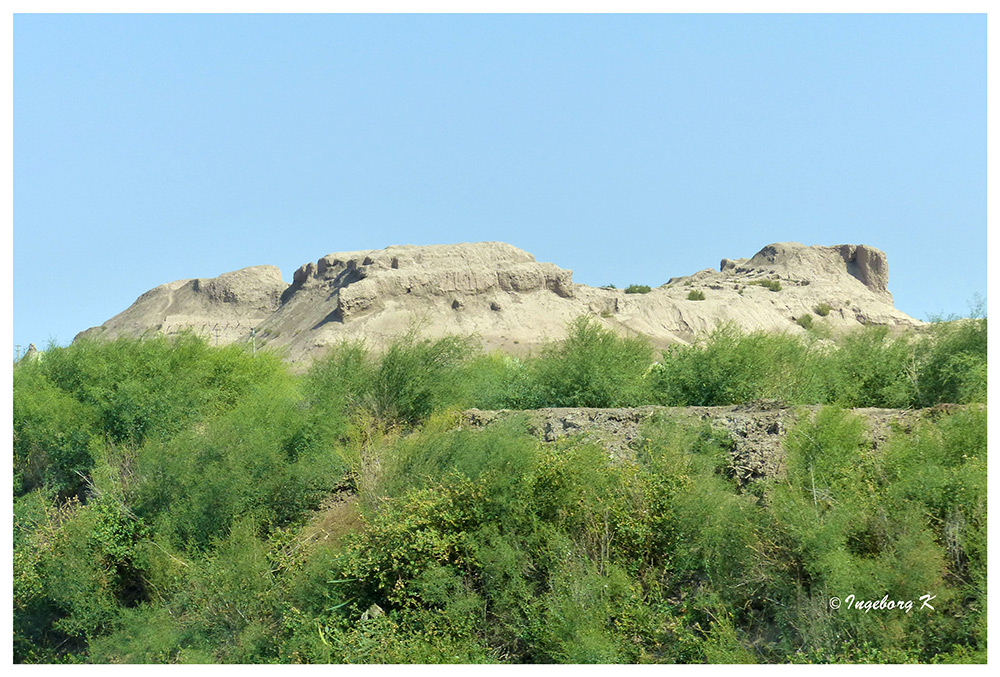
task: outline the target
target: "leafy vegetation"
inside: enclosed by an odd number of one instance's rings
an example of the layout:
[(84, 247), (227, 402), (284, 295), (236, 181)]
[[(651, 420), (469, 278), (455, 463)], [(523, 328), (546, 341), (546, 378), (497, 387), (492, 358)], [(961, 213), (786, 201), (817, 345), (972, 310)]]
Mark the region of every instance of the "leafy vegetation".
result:
[(651, 292), (651, 287), (648, 285), (636, 284), (632, 284), (625, 288), (624, 292), (627, 294), (633, 294), (638, 293), (643, 294)]
[(823, 317), (828, 316), (832, 309), (827, 303), (823, 302), (814, 307), (814, 311), (818, 316)]
[(602, 407), (632, 406), (642, 402), (645, 389), (642, 376), (652, 362), (653, 348), (644, 336), (622, 337), (585, 316), (573, 322), (566, 341), (548, 347), (530, 366), (531, 379), (535, 385), (535, 406), (569, 406)]
[[(483, 352), (467, 339), (402, 337), (378, 354), (357, 343), (339, 345), (299, 376), (266, 351), (211, 347), (197, 337), (81, 343), (46, 350), (43, 359), (14, 366), (13, 643), (15, 662), (255, 663), (336, 662), (984, 662), (986, 657), (986, 411), (979, 405), (930, 409), (914, 427), (895, 429), (877, 450), (863, 420), (840, 407), (986, 402), (986, 319), (939, 322), (910, 337), (871, 327), (831, 342), (722, 328), (691, 346), (673, 347), (658, 357), (644, 337), (622, 337), (591, 318), (574, 321), (567, 339), (526, 358)], [(801, 415), (786, 439), (786, 474), (741, 485), (731, 478), (730, 438), (699, 423), (654, 418), (622, 456), (577, 436), (542, 444), (518, 416), (478, 431), (460, 427), (456, 409), (740, 403), (762, 398), (835, 405)], [(829, 608), (831, 596), (915, 601), (909, 613)], [(926, 593), (935, 595), (933, 612), (918, 607)]]
[(777, 292), (781, 291), (782, 287), (779, 280), (765, 279), (760, 280), (755, 280), (748, 282), (748, 284), (760, 286), (764, 287), (773, 292)]
[(761, 332), (747, 332), (725, 325), (691, 346), (673, 346), (663, 353), (663, 359), (652, 367), (645, 378), (650, 388), (649, 402), (674, 406), (735, 404), (760, 399), (776, 399), (795, 404), (830, 404), (846, 407), (925, 407), (940, 403), (986, 402), (986, 319), (971, 319), (931, 324), (923, 334), (891, 336), (887, 327), (867, 327), (838, 339), (835, 345), (814, 340), (819, 336), (801, 337)]
[(705, 293), (700, 290), (691, 290), (688, 294), (687, 299), (697, 301), (705, 300)]

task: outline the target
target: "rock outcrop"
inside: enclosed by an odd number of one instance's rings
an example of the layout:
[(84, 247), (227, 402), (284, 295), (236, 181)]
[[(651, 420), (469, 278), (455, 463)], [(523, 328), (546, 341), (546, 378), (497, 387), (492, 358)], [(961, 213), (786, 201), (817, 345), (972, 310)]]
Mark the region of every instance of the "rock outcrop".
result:
[[(807, 247), (798, 243), (776, 243), (764, 247), (750, 260), (741, 260), (731, 267), (734, 271), (752, 274), (776, 274), (786, 279), (799, 281), (819, 279), (832, 281), (843, 277), (844, 272), (853, 277), (874, 293), (882, 296), (892, 303), (892, 297), (887, 288), (888, 280), (888, 264), (884, 252), (866, 245), (842, 245), (834, 247)], [(728, 260), (724, 259), (721, 267), (724, 271)]]
[(253, 327), (261, 323), (279, 308), (281, 295), (288, 285), (282, 280), (280, 269), (274, 266), (261, 265), (226, 273), (215, 278), (180, 280), (159, 286), (141, 295), (131, 307), (107, 321), (102, 326), (89, 329), (78, 335), (75, 339), (100, 337), (112, 339), (120, 335), (139, 336), (160, 333), (170, 335), (186, 330), (205, 335), (218, 344), (231, 343), (245, 338)]
[(40, 360), (42, 353), (38, 351), (34, 343), (30, 343), (27, 350), (24, 355), (20, 359), (20, 361), (27, 362), (32, 362)]
[(155, 288), (144, 294), (127, 310), (81, 336), (141, 335), (156, 332), (171, 334), (187, 329), (204, 334), (218, 343), (247, 340), (254, 328), (257, 344), (283, 349), (291, 362), (308, 361), (327, 347), (346, 339), (363, 339), (375, 348), (411, 328), (432, 337), (450, 334), (477, 335), (486, 347), (522, 353), (564, 336), (568, 322), (586, 313), (618, 331), (643, 333), (659, 345), (690, 341), (726, 321), (750, 330), (803, 332), (795, 320), (807, 312), (836, 331), (867, 324), (910, 326), (920, 323), (894, 308), (888, 288), (888, 266), (884, 252), (865, 245), (807, 246), (796, 243), (779, 243), (766, 246), (750, 258), (722, 259), (719, 270), (707, 269), (686, 277), (676, 277), (645, 294), (628, 294), (618, 289), (596, 288), (572, 282), (572, 272), (550, 263), (537, 262), (532, 255), (507, 243), (483, 243), (427, 246), (393, 246), (382, 249), (330, 254), (297, 269), (288, 285), (274, 266), (255, 266), (209, 279), (182, 280)]

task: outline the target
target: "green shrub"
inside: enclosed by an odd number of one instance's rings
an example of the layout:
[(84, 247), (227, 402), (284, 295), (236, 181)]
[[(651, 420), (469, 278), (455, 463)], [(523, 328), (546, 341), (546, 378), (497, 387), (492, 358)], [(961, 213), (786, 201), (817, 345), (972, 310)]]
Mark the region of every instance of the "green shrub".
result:
[(284, 384), (272, 383), (266, 391), (259, 391), (228, 413), (200, 429), (191, 431), (166, 442), (149, 442), (137, 451), (134, 466), (135, 479), (131, 500), (136, 514), (157, 527), (157, 531), (175, 545), (195, 551), (207, 548), (215, 539), (223, 537), (237, 518), (252, 517), (264, 532), (297, 520), (306, 509), (314, 508), (322, 495), (338, 483), (346, 468), (332, 449), (338, 429), (329, 429), (313, 419), (313, 411), (305, 406), (290, 377)]
[(166, 440), (195, 424), (232, 408), (247, 393), (279, 376), (286, 369), (275, 356), (262, 352), (253, 357), (239, 345), (212, 349), (205, 340), (189, 334), (171, 340), (161, 337), (143, 340), (122, 338), (110, 342), (80, 341), (67, 347), (49, 346), (44, 360), (19, 364), (14, 371), (14, 437), (16, 478), (24, 491), (45, 483), (66, 496), (80, 491), (93, 464), (93, 447), (105, 441), (136, 447), (148, 439)]
[(205, 339), (189, 334), (170, 339), (160, 337), (145, 339), (120, 338), (113, 341), (78, 341), (67, 347), (50, 346), (37, 367), (53, 385), (94, 410), (103, 431), (112, 441), (140, 444), (148, 438), (166, 439), (198, 420), (231, 408), (245, 393), (283, 371), (285, 367), (276, 356), (265, 352), (252, 356), (241, 346), (211, 348)]
[[(985, 590), (971, 570), (985, 572), (984, 562), (967, 554), (964, 543), (976, 553), (979, 541), (985, 484), (972, 478), (983, 474), (977, 460), (985, 439), (985, 423), (956, 417), (954, 426), (919, 426), (911, 432), (895, 431), (885, 455), (872, 452), (861, 419), (843, 412), (824, 408), (813, 420), (804, 419), (791, 430), (786, 441), (788, 478), (767, 483), (766, 508), (774, 520), (773, 541), (778, 547), (775, 561), (796, 562), (793, 575), (771, 582), (771, 599), (785, 599), (773, 622), (797, 629), (798, 637), (787, 647), (802, 657), (797, 660), (832, 662), (903, 662), (936, 660), (960, 644), (976, 650), (984, 623), (981, 603)], [(832, 595), (845, 599), (849, 593), (862, 600), (912, 600), (915, 608), (911, 613), (887, 614), (831, 612), (826, 602)], [(936, 594), (934, 614), (919, 615), (920, 595)], [(864, 642), (843, 642), (842, 637), (865, 637)], [(945, 451), (951, 430), (955, 452)], [(965, 505), (959, 518), (949, 505)], [(938, 500), (951, 494), (955, 503)], [(958, 448), (971, 452), (960, 458)]]
[(120, 618), (128, 626), (92, 642), (91, 658), (96, 662), (217, 662), (226, 663), (271, 662), (277, 655), (277, 642), (280, 630), (279, 593), (267, 547), (255, 535), (256, 528), (251, 521), (241, 520), (234, 524), (227, 534), (217, 540), (211, 557), (195, 566), (188, 565), (183, 585), (173, 585), (159, 591), (163, 598), (158, 608), (142, 607), (124, 611)]
[(689, 300), (700, 301), (706, 299), (704, 292), (700, 290), (691, 290), (686, 298)]
[(632, 284), (624, 289), (626, 294), (632, 294), (639, 293), (643, 294), (651, 292), (651, 287), (648, 285)]
[(346, 416), (347, 412), (365, 407), (366, 392), (374, 378), (371, 355), (362, 342), (345, 342), (333, 346), (320, 358), (314, 361), (305, 375), (303, 389), (311, 404), (333, 415)]
[[(407, 622), (417, 635), (439, 637), (449, 646), (493, 646), (492, 652), (516, 661), (635, 661), (640, 656), (636, 632), (652, 642), (658, 620), (643, 611), (641, 590), (631, 573), (651, 559), (664, 562), (668, 552), (660, 546), (669, 530), (669, 514), (663, 503), (677, 480), (647, 478), (634, 463), (619, 470), (601, 447), (571, 439), (555, 448), (542, 448), (516, 425), (478, 431), (442, 431), (411, 436), (385, 452), (384, 498), (369, 503), (366, 531), (353, 538), (326, 578), (331, 581), (328, 608), (336, 610), (324, 622), (333, 635), (356, 624), (363, 611), (375, 605), (384, 610), (387, 629)], [(650, 554), (639, 558), (629, 544), (642, 542)], [(416, 660), (425, 653), (411, 648), (406, 660)], [(484, 658), (490, 655), (481, 647), (471, 654)]]
[(795, 320), (798, 325), (807, 330), (811, 329), (813, 326), (813, 318), (809, 313), (805, 313), (797, 318)]
[(814, 312), (821, 317), (827, 317), (831, 311), (831, 307), (827, 303), (823, 302), (814, 307)]
[(78, 662), (85, 653), (89, 638), (112, 631), (119, 626), (118, 616), (122, 603), (135, 603), (144, 597), (143, 591), (128, 587), (142, 579), (133, 572), (144, 565), (134, 559), (134, 543), (139, 534), (134, 524), (118, 519), (108, 507), (96, 502), (85, 506), (74, 500), (59, 508), (46, 507), (41, 514), (42, 522), (32, 524), (14, 522), (20, 542), (15, 548), (15, 614), (14, 635), (15, 661)]
[(472, 406), (484, 409), (529, 409), (539, 405), (541, 394), (537, 385), (532, 377), (531, 362), (497, 352), (493, 352), (485, 355), (479, 355), (471, 359), (464, 365), (462, 373), (457, 377), (456, 393), (460, 393), (462, 401)]
[(781, 399), (795, 402), (816, 401), (821, 397), (821, 384), (813, 366), (816, 360), (804, 342), (795, 337), (763, 332), (745, 333), (732, 325), (723, 325), (706, 338), (691, 346), (672, 346), (664, 352), (662, 362), (646, 376), (658, 402), (670, 406), (704, 406), (739, 403), (761, 398)]
[(910, 435), (894, 437), (887, 449), (885, 467), (892, 484), (889, 495), (900, 504), (913, 503), (930, 516), (938, 541), (946, 547), (950, 574), (965, 583), (985, 582), (986, 484), (987, 426), (985, 409), (974, 408), (948, 416), (938, 422), (924, 421)]
[(571, 323), (566, 341), (547, 346), (540, 357), (532, 363), (532, 376), (541, 393), (542, 406), (610, 407), (631, 406), (641, 403), (648, 397), (643, 375), (652, 362), (652, 346), (645, 336), (622, 337), (589, 317), (583, 316)]
[(923, 344), (918, 347), (921, 363), (916, 384), (918, 405), (926, 406), (941, 402), (961, 403), (986, 401), (987, 367), (987, 318), (972, 318), (968, 319), (933, 323)]
[(460, 403), (467, 394), (462, 382), (465, 364), (472, 355), (473, 347), (469, 340), (457, 337), (446, 337), (434, 340), (420, 338), (412, 331), (393, 340), (381, 354), (373, 355), (361, 344), (346, 343), (335, 347), (312, 366), (308, 379), (312, 390), (327, 409), (339, 409), (351, 412), (365, 411), (386, 422), (397, 422), (413, 425), (429, 416), (433, 410)]
[(52, 383), (37, 364), (19, 364), (13, 371), (13, 434), (14, 490), (16, 496), (43, 486), (66, 497), (80, 493), (93, 464), (90, 448), (92, 438), (100, 436), (99, 416), (94, 407), (82, 403)]
[(766, 288), (773, 292), (781, 291), (782, 287), (780, 281), (776, 280), (766, 279), (761, 280), (757, 280), (749, 281), (748, 284), (761, 286)]
[(392, 342), (379, 359), (375, 369), (366, 408), (378, 417), (413, 424), (425, 418), (436, 408), (454, 403), (455, 383), (460, 374), (459, 366), (471, 352), (471, 346), (467, 340), (456, 337), (447, 337), (435, 340), (419, 340), (411, 333)]
[(835, 350), (826, 357), (822, 374), (827, 392), (825, 401), (845, 407), (908, 407), (913, 400), (916, 386), (916, 365), (914, 358), (913, 347), (905, 337), (893, 339), (887, 327), (866, 327), (842, 337)]
[[(645, 339), (622, 337), (584, 316), (572, 323), (567, 341), (549, 344), (537, 358), (475, 353), (467, 341), (402, 339), (379, 355), (349, 342), (334, 348), (305, 375), (295, 375), (266, 353), (211, 349), (198, 339), (77, 345), (53, 350), (54, 360), (19, 364), (14, 370), (13, 651), (16, 662), (974, 662), (986, 660), (987, 418), (984, 405), (928, 409), (917, 423), (871, 433), (861, 417), (833, 408), (799, 411), (784, 441), (784, 475), (750, 479), (730, 433), (664, 410), (642, 426), (627, 450), (610, 449), (596, 438), (569, 435), (543, 445), (525, 415), (477, 429), (464, 429), (452, 407), (611, 406), (642, 403), (725, 404), (762, 398), (875, 406), (985, 400), (986, 320), (933, 323), (922, 332), (893, 338), (885, 328), (869, 327), (832, 342), (721, 327), (692, 346), (673, 346), (656, 365)], [(830, 597), (917, 599), (935, 593), (935, 612), (892, 615), (831, 610)]]
[(536, 444), (527, 434), (523, 422), (515, 420), (494, 425), (483, 431), (457, 430), (431, 425), (395, 442), (391, 448), (383, 450), (380, 479), (364, 500), (371, 502), (405, 494), (409, 489), (421, 489), (438, 482), (441, 477), (456, 473), (473, 480), (490, 478), (492, 490), (505, 492), (504, 500), (510, 502), (517, 500), (505, 482), (529, 474), (535, 464)]
[(572, 560), (559, 568), (552, 577), (551, 588), (538, 601), (537, 638), (533, 653), (533, 660), (541, 662), (580, 664), (635, 662), (637, 647), (616, 631), (616, 619), (626, 615), (630, 607), (638, 606), (640, 597), (625, 574), (612, 565), (601, 568), (590, 562)]

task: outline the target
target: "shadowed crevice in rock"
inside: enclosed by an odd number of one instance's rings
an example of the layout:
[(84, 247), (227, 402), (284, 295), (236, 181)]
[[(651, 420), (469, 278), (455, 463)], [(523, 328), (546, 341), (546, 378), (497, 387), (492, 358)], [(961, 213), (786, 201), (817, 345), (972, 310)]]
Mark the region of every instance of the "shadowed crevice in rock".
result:
[(839, 250), (846, 264), (848, 273), (863, 283), (867, 287), (878, 294), (888, 294), (888, 266), (885, 254), (879, 250), (863, 245), (840, 245)]
[(343, 323), (344, 319), (341, 311), (338, 307), (331, 312), (319, 322), (312, 327), (312, 329), (319, 329), (324, 325), (332, 322), (337, 323)]

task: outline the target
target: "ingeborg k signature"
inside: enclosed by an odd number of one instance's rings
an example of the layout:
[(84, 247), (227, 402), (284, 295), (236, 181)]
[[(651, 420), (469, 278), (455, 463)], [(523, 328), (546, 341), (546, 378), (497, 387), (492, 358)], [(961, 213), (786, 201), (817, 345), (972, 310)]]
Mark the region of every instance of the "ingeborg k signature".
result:
[[(861, 610), (867, 613), (873, 610), (898, 610), (909, 614), (913, 608), (914, 600), (891, 600), (887, 594), (881, 600), (858, 600), (853, 593), (843, 600), (843, 608)], [(918, 600), (923, 603), (918, 609), (935, 609), (929, 602), (937, 597), (928, 593), (921, 596)], [(835, 610), (840, 608), (842, 604), (840, 597), (832, 597), (829, 601), (830, 608)]]

